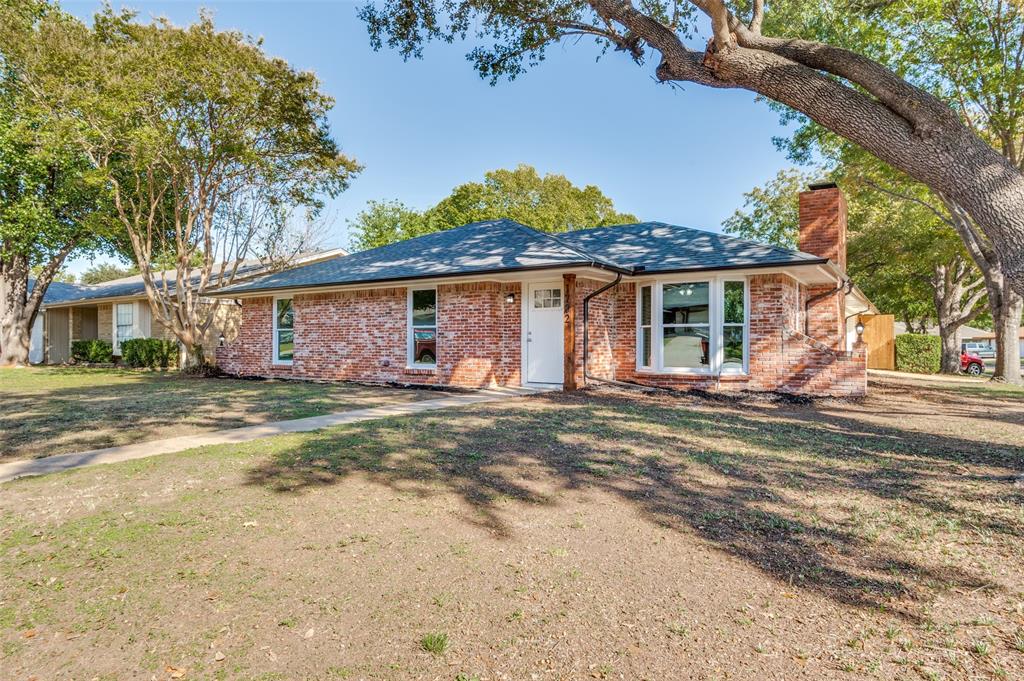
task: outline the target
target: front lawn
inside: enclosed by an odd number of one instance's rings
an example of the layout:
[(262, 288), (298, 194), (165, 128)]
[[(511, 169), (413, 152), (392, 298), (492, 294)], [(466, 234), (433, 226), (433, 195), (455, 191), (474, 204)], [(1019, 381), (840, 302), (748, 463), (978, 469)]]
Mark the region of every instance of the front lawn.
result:
[(175, 372), (156, 372), (87, 368), (38, 367), (0, 370), (0, 461), (52, 455), (261, 423), (270, 420), (283, 420), (439, 396), (426, 391), (389, 389), (348, 384), (321, 384), (306, 382), (187, 378)]
[(1019, 397), (958, 391), (957, 385), (913, 386), (886, 379), (864, 403), (793, 404), (754, 400), (745, 403), (617, 393), (547, 395), (217, 447), (9, 483), (0, 488), (0, 665), (11, 678), (424, 679), (555, 679), (1024, 678), (1024, 448), (1024, 415)]

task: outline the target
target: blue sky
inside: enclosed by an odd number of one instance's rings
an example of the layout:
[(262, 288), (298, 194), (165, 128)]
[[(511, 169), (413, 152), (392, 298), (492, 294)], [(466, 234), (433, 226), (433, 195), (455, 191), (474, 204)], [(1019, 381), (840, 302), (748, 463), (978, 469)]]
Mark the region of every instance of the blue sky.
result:
[[(139, 1), (113, 4), (135, 8), (143, 18), (162, 15), (181, 25), (194, 20), (201, 6), (212, 10), (218, 27), (238, 29), (264, 39), (267, 52), (316, 73), (336, 103), (330, 117), (333, 134), (345, 151), (366, 166), (347, 191), (329, 205), (330, 246), (348, 243), (347, 222), (371, 199), (398, 199), (416, 208), (425, 208), (445, 197), (456, 184), (482, 178), (484, 171), (528, 162), (543, 172), (563, 173), (577, 184), (595, 184), (613, 199), (617, 208), (640, 217), (718, 231), (723, 220), (742, 204), (742, 194), (791, 164), (772, 146), (771, 137), (786, 133), (769, 107), (746, 92), (713, 90), (692, 85), (674, 89), (653, 79), (654, 63), (638, 66), (622, 53), (609, 53), (597, 61), (597, 49), (587, 42), (552, 48), (545, 63), (512, 82), (489, 86), (464, 58), (471, 44), (431, 44), (422, 60), (405, 62), (393, 51), (374, 52), (356, 12), (358, 3), (345, 1), (279, 2), (245, 0), (196, 2)], [(86, 20), (101, 6), (101, 2), (65, 0), (62, 7)], [(78, 258), (68, 268), (77, 274), (89, 266), (89, 259)]]

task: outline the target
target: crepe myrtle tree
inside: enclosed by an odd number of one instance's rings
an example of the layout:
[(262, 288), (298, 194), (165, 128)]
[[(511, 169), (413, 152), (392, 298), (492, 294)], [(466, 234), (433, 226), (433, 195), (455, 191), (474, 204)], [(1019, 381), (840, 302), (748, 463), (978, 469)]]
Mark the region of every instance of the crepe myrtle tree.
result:
[[(360, 9), (374, 47), (388, 46), (399, 49), (405, 57), (420, 57), (424, 43), (430, 39), (456, 40), (473, 33), (479, 44), (468, 56), (481, 75), (490, 79), (513, 78), (543, 60), (547, 47), (565, 40), (591, 36), (604, 48), (620, 49), (641, 64), (654, 54), (657, 80), (670, 83), (689, 82), (715, 88), (741, 88), (782, 104), (828, 130), (860, 146), (945, 197), (979, 226), (1001, 258), (1007, 277), (1017, 291), (1024, 293), (1024, 178), (1020, 167), (993, 147), (961, 115), (911, 73), (891, 70), (882, 55), (870, 55), (852, 45), (815, 39), (811, 29), (795, 36), (789, 29), (831, 23), (852, 31), (856, 21), (843, 22), (852, 7), (863, 14), (896, 3), (807, 2), (784, 0), (767, 4), (762, 0), (643, 0), (437, 0), (433, 1), (377, 0)], [(885, 22), (875, 29), (884, 43)], [(709, 37), (704, 45), (695, 42), (700, 35)], [(971, 5), (995, 5), (978, 0)], [(988, 40), (979, 32), (974, 40)]]
[[(218, 31), (206, 13), (190, 26), (178, 28), (163, 18), (144, 25), (129, 11), (116, 12), (109, 7), (95, 16), (93, 28), (67, 18), (44, 25), (45, 40), (61, 46), (62, 59), (51, 59), (42, 51), (26, 54), (26, 61), (40, 60), (32, 87), (44, 94), (53, 115), (109, 184), (116, 215), (130, 243), (154, 316), (182, 343), (185, 369), (203, 363), (202, 342), (217, 313), (205, 293), (237, 279), (245, 259), (260, 256), (281, 260), (308, 245), (302, 237), (323, 206), (323, 197), (341, 193), (360, 166), (342, 153), (330, 134), (326, 116), (334, 101), (321, 91), (317, 77), (264, 54), (260, 42), (233, 31)], [(291, 231), (297, 212), (303, 228)]]

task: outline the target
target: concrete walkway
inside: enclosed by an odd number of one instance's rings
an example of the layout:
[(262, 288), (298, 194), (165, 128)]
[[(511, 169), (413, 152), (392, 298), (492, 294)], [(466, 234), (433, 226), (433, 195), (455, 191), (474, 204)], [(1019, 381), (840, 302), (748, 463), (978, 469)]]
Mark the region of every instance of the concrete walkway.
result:
[(329, 427), (394, 416), (408, 415), (448, 408), (489, 402), (538, 393), (545, 390), (534, 388), (495, 388), (446, 396), (440, 398), (401, 404), (359, 409), (299, 419), (265, 423), (260, 425), (236, 428), (138, 443), (0, 464), (0, 483), (22, 477), (39, 475), (86, 466), (121, 462), (211, 445), (240, 443), (281, 434), (312, 431)]

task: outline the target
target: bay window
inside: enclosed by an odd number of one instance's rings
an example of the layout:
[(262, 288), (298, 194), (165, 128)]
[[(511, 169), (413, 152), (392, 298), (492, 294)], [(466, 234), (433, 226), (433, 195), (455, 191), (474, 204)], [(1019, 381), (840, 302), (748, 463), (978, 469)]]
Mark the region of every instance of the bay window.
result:
[(292, 364), (294, 352), (294, 319), (293, 302), (291, 298), (275, 298), (274, 303), (273, 338), (273, 363), (278, 364)]
[[(694, 373), (699, 374), (744, 373), (747, 367), (748, 339), (747, 284), (744, 278), (704, 277), (661, 281), (639, 285), (637, 296), (637, 369), (670, 373)], [(651, 314), (656, 309), (661, 314)]]

